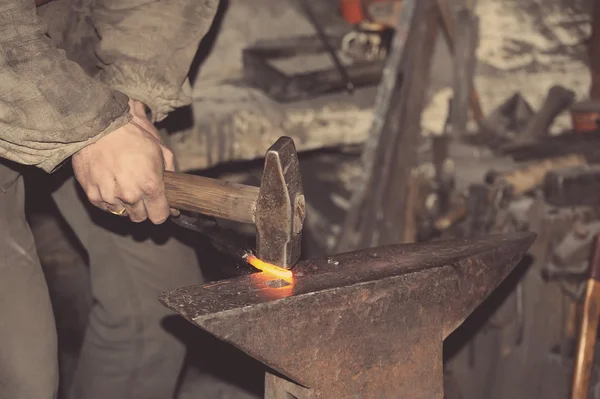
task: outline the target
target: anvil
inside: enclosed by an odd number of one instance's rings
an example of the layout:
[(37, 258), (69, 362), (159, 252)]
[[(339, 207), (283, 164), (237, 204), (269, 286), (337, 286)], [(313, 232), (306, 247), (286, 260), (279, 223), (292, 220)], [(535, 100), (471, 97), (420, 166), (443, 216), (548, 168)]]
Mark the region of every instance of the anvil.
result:
[(512, 233), (467, 239), (387, 246), (300, 262), (295, 266), (293, 281), (276, 280), (262, 272), (204, 285), (181, 288), (162, 294), (161, 302), (201, 328), (240, 349), (265, 364), (285, 379), (268, 374), (265, 393), (267, 398), (386, 398), (443, 399), (442, 343), (497, 286), (520, 261), (536, 237), (534, 233)]

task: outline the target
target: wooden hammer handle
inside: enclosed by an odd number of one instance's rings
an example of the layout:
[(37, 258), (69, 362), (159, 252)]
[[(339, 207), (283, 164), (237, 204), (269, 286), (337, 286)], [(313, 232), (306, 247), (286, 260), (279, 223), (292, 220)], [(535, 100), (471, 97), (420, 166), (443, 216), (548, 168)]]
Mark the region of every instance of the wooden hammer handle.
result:
[(590, 276), (587, 281), (584, 302), (582, 310), (582, 316), (573, 373), (571, 399), (587, 399), (591, 376), (594, 364), (594, 359), (600, 313), (600, 267), (600, 233), (593, 238), (589, 267)]
[(167, 199), (170, 206), (176, 209), (196, 212), (215, 217), (246, 223), (254, 223), (254, 214), (255, 204), (259, 191), (258, 187), (245, 185), (189, 174), (169, 172), (164, 172), (164, 181)]
[(594, 355), (598, 329), (598, 320), (600, 317), (600, 282), (593, 279), (589, 279), (586, 286), (585, 297), (582, 312), (582, 316), (573, 373), (571, 399), (587, 399), (592, 371), (594, 362)]

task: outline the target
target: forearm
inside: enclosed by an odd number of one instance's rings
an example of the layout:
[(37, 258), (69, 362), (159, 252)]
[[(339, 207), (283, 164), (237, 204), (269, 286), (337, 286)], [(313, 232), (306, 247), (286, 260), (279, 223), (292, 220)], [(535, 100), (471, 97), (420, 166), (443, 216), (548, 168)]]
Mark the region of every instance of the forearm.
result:
[(63, 52), (56, 49), (45, 35), (45, 28), (37, 16), (33, 0), (0, 0), (0, 156), (23, 164), (36, 165), (47, 171), (51, 171), (64, 160), (80, 149), (126, 123), (129, 119), (126, 95), (112, 90), (104, 84), (88, 77), (77, 64), (67, 60)]
[(99, 79), (112, 88), (123, 92), (129, 96), (144, 103), (151, 109), (154, 120), (161, 120), (174, 109), (191, 103), (191, 90), (187, 77), (191, 63), (201, 40), (210, 27), (218, 4), (217, 0), (97, 0), (93, 15), (93, 21), (101, 40), (96, 52), (102, 63), (102, 71)]

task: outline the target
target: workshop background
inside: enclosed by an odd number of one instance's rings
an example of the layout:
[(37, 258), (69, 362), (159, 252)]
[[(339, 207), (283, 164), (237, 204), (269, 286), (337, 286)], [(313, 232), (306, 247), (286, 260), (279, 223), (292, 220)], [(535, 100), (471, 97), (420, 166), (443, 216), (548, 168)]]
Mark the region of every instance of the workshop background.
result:
[[(600, 214), (594, 201), (599, 192), (574, 188), (575, 193), (555, 193), (549, 186), (555, 166), (581, 166), (599, 161), (600, 148), (595, 125), (590, 132), (573, 133), (573, 117), (600, 110), (600, 103), (580, 103), (590, 99), (590, 61), (592, 0), (479, 0), (475, 2), (447, 0), (442, 2), (472, 25), (456, 26), (456, 33), (477, 32), (473, 81), (484, 118), (478, 124), (470, 111), (466, 132), (451, 131), (454, 108), (449, 110), (453, 89), (470, 77), (455, 75), (453, 65), (469, 65), (451, 52), (440, 22), (425, 84), (415, 90), (424, 94), (420, 119), (419, 136), (406, 151), (415, 153), (401, 196), (413, 193), (411, 217), (404, 215), (403, 241), (425, 241), (439, 237), (466, 236), (487, 232), (528, 230), (539, 233), (526, 261), (445, 343), (445, 384), (447, 399), (565, 398), (569, 396), (592, 238), (600, 229)], [(252, 81), (248, 60), (257, 44), (292, 43), (299, 36), (316, 37), (316, 31), (300, 2), (272, 0), (223, 0), (213, 28), (202, 44), (192, 71), (194, 106), (174, 112), (161, 126), (182, 170), (258, 186), (265, 150), (282, 135), (292, 136), (299, 151), (307, 205), (304, 259), (337, 253), (343, 236), (347, 247), (356, 246), (345, 219), (365, 171), (360, 157), (373, 131), (375, 100), (384, 59), (357, 72), (363, 82), (349, 95), (342, 84), (328, 92), (292, 93), (288, 100), (265, 91), (265, 82)], [(61, 346), (61, 385), (68, 386), (90, 303), (85, 257), (49, 202), (30, 203), (30, 218), (53, 299)], [(178, 398), (257, 398), (263, 395), (264, 365), (189, 324), (185, 334), (190, 347), (189, 366)], [(311, 10), (337, 47), (353, 27), (341, 18), (338, 0), (311, 0)], [(302, 54), (273, 62), (289, 75), (326, 68), (332, 69), (328, 76), (339, 77), (329, 54)], [(217, 280), (231, 275), (220, 258), (207, 247), (197, 247), (206, 277)], [(540, 160), (552, 160), (533, 173), (535, 184), (524, 184), (513, 171)], [(501, 205), (488, 200), (489, 188), (499, 181), (513, 185), (512, 195), (503, 196)], [(590, 398), (600, 398), (597, 366), (591, 369)], [(532, 132), (532, 122), (542, 108), (548, 113)], [(580, 184), (591, 190), (600, 182), (597, 176)], [(442, 163), (436, 161), (435, 148), (444, 147)], [(339, 53), (345, 66), (350, 68), (351, 58)], [(478, 194), (486, 200), (469, 208)], [(252, 235), (250, 228), (236, 226), (242, 233)], [(464, 47), (472, 39), (457, 38)], [(447, 141), (433, 139), (442, 136), (452, 137)]]

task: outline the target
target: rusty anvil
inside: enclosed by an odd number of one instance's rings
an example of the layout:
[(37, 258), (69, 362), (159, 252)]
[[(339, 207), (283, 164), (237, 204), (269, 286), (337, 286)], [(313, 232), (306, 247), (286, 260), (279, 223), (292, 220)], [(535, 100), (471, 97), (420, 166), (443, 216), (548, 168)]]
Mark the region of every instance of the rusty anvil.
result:
[(261, 272), (205, 285), (185, 287), (164, 293), (159, 299), (162, 303), (201, 328), (240, 349), (269, 367), (265, 381), (265, 399), (312, 398), (341, 399), (349, 398), (443, 399), (443, 342), (502, 281), (523, 257), (535, 238), (535, 233), (512, 233), (470, 239), (394, 245), (299, 262), (294, 268), (294, 279), (290, 282), (275, 279)]
[(278, 139), (266, 152), (261, 187), (257, 187), (229, 182), (190, 174), (166, 172), (164, 176), (165, 189), (168, 202), (171, 207), (181, 210), (196, 212), (206, 215), (246, 223), (256, 224), (257, 242), (257, 256), (262, 260), (281, 267), (290, 268), (296, 263), (300, 255), (301, 237), (305, 216), (305, 203), (298, 159), (293, 139), (284, 136)]

